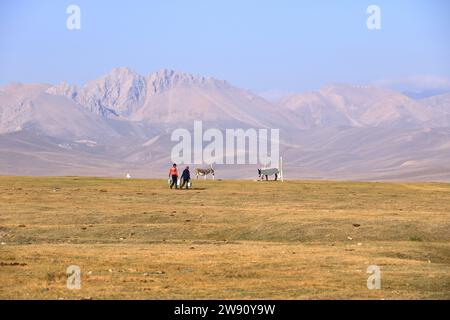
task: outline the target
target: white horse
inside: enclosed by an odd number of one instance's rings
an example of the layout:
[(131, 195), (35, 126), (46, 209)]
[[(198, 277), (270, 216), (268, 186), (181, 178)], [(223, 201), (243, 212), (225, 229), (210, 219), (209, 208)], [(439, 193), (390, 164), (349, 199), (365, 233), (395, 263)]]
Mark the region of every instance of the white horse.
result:
[(204, 176), (204, 180), (210, 173), (212, 176), (214, 181), (215, 177), (215, 171), (212, 166), (211, 164), (210, 167), (205, 169), (197, 168), (195, 169), (196, 175), (197, 180), (199, 176)]

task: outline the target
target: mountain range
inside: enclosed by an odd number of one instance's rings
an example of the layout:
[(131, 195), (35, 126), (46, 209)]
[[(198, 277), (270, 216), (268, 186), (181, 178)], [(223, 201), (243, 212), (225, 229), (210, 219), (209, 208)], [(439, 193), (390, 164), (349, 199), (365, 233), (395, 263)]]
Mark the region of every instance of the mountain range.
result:
[[(415, 98), (385, 87), (338, 84), (328, 85), (315, 92), (294, 93), (267, 100), (261, 96), (218, 79), (169, 70), (162, 70), (143, 76), (127, 68), (115, 68), (110, 73), (81, 86), (71, 85), (65, 82), (56, 85), (13, 83), (0, 88), (0, 174), (29, 175), (74, 175), (123, 176), (128, 172), (137, 177), (165, 177), (170, 161), (170, 152), (174, 143), (170, 141), (171, 132), (177, 128), (190, 128), (195, 120), (202, 120), (205, 127), (224, 128), (280, 128), (280, 150), (284, 160), (285, 178), (373, 180), (419, 180), (450, 181), (450, 92), (425, 98)], [(217, 165), (218, 178), (256, 178), (256, 165), (238, 166)]]

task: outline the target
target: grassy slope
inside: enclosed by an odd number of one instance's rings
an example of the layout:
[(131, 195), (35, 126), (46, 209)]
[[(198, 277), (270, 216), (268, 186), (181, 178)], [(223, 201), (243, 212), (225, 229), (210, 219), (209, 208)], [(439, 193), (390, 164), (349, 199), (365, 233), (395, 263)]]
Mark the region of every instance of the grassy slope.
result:
[[(6, 243), (0, 246), (0, 298), (243, 298), (450, 298), (450, 184), (403, 183), (304, 182), (194, 181), (195, 190), (169, 190), (164, 180), (127, 180), (71, 177), (57, 178), (0, 177), (0, 241)], [(82, 290), (69, 291), (65, 285), (65, 269), (73, 263), (82, 268)], [(382, 290), (368, 290), (366, 269), (369, 264), (378, 264), (382, 271)], [(16, 262), (26, 265), (9, 265)]]

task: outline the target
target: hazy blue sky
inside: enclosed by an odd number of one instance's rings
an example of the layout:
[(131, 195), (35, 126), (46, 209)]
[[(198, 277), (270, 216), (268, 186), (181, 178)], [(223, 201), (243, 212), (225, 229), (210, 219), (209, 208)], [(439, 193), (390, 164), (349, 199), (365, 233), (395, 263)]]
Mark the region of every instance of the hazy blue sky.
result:
[[(296, 91), (317, 88), (329, 82), (367, 83), (382, 79), (392, 79), (424, 75), (450, 77), (450, 0), (389, 0), (306, 1), (216, 0), (104, 1), (80, 0), (66, 1), (0, 0), (0, 85), (11, 81), (56, 83), (63, 79), (73, 83), (82, 83), (107, 72), (114, 67), (127, 66), (145, 75), (163, 67), (225, 79), (236, 85), (258, 91), (273, 89)], [(66, 9), (69, 4), (77, 4), (81, 9), (81, 30), (67, 30), (66, 25), (67, 16)], [(381, 7), (381, 30), (368, 30), (366, 9), (371, 3)]]

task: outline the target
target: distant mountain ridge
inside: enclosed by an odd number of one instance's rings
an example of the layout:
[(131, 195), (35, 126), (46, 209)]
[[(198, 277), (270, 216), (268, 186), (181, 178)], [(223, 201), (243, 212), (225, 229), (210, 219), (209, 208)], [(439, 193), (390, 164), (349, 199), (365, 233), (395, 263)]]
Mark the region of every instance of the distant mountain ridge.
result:
[[(164, 69), (150, 74), (146, 76), (142, 76), (127, 68), (115, 68), (108, 74), (90, 82), (80, 88), (69, 85), (65, 82), (47, 89), (47, 93), (58, 96), (63, 96), (72, 100), (92, 112), (107, 118), (156, 123), (174, 124), (191, 122), (195, 119), (217, 122), (240, 122), (248, 125), (273, 126), (272, 115), (267, 115), (273, 112), (272, 105), (261, 98), (247, 91), (232, 86), (225, 81), (212, 78)], [(275, 114), (275, 119), (281, 118)], [(262, 110), (259, 115), (257, 109)]]
[[(39, 84), (11, 84), (0, 88), (0, 174), (25, 174), (16, 164), (26, 164), (30, 166), (26, 174), (51, 174), (117, 175), (130, 170), (139, 176), (159, 176), (170, 161), (170, 132), (177, 127), (190, 128), (195, 120), (203, 120), (205, 127), (226, 128), (280, 128), (281, 151), (284, 156), (286, 169), (291, 177), (355, 179), (428, 179), (450, 181), (450, 97), (448, 93), (420, 99), (414, 99), (394, 90), (373, 86), (359, 86), (343, 84), (328, 85), (315, 92), (284, 94), (282, 101), (269, 101), (247, 90), (236, 87), (224, 80), (165, 69), (143, 76), (127, 68), (118, 68), (80, 87), (63, 82), (57, 85)], [(246, 165), (240, 168), (223, 166), (222, 171), (228, 177), (254, 177)]]
[[(258, 108), (265, 112), (276, 112), (283, 115), (283, 119), (290, 126), (303, 129), (318, 126), (354, 126), (358, 127), (373, 126), (402, 122), (406, 125), (417, 125), (424, 124), (431, 127), (448, 126), (450, 122), (441, 120), (442, 107), (434, 108), (427, 103), (440, 98), (436, 96), (432, 99), (414, 99), (390, 89), (373, 86), (359, 86), (339, 84), (326, 86), (318, 91), (294, 94), (289, 94), (279, 102), (270, 102), (248, 91), (236, 88), (222, 80), (165, 69), (143, 76), (127, 68), (115, 68), (108, 74), (89, 82), (80, 88), (63, 82), (46, 90), (49, 94), (66, 97), (81, 105), (90, 111), (108, 118), (156, 122), (186, 122), (202, 115), (215, 122), (228, 114), (228, 110), (223, 110), (219, 104), (227, 104), (230, 109), (237, 101), (230, 102), (223, 96), (240, 97), (245, 106), (240, 105), (232, 110), (232, 114), (239, 115), (245, 109), (253, 105), (252, 101), (257, 100)], [(246, 114), (247, 121), (257, 123), (262, 121), (250, 120), (259, 110), (250, 110), (250, 118)], [(220, 117), (210, 114), (221, 109)], [(189, 110), (188, 114), (182, 114), (185, 108)], [(216, 109), (211, 111), (210, 104)], [(284, 122), (277, 125), (284, 127)], [(172, 113), (168, 110), (173, 106)], [(447, 112), (443, 112), (446, 119)], [(181, 115), (176, 117), (175, 112)], [(189, 93), (194, 90), (194, 95)]]
[[(373, 127), (396, 124), (400, 126), (427, 126), (431, 127), (450, 126), (450, 121), (446, 119), (444, 110), (430, 104), (430, 100), (414, 100), (398, 92), (380, 87), (370, 86), (329, 85), (316, 92), (303, 93), (291, 95), (280, 102), (281, 106), (289, 110), (303, 128), (309, 128), (317, 126), (340, 126), (363, 127)], [(435, 99), (440, 99), (438, 95)]]
[(190, 86), (195, 85), (199, 86), (214, 85), (219, 85), (226, 86), (226, 82), (204, 77), (166, 69), (155, 72), (147, 76), (143, 76), (127, 68), (122, 67), (113, 69), (110, 73), (87, 83), (80, 88), (63, 82), (58, 85), (48, 88), (47, 93), (63, 96), (73, 100), (93, 112), (108, 117), (122, 117), (127, 118), (135, 111), (145, 103), (146, 99), (176, 87), (186, 85)]

